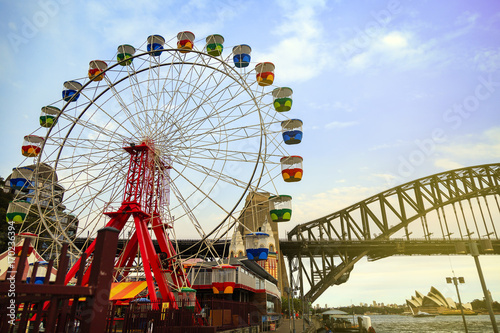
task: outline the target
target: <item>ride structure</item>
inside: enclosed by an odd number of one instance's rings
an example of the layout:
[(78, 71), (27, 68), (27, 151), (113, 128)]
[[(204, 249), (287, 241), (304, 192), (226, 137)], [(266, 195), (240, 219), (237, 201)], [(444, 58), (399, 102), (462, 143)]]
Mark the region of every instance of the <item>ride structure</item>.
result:
[[(291, 89), (274, 86), (279, 74), (272, 63), (264, 62), (251, 66), (251, 47), (245, 44), (235, 45), (231, 54), (224, 56), (224, 37), (214, 34), (202, 39), (207, 43), (199, 49), (194, 33), (183, 31), (169, 41), (159, 35), (150, 35), (138, 48), (128, 44), (119, 45), (114, 57), (90, 61), (88, 71), (82, 77), (64, 82), (61, 99), (43, 107), (39, 119), (40, 129), (25, 137), (23, 153), (27, 160), (7, 180), (16, 196), (9, 208), (9, 215), (20, 234), (31, 233), (36, 236), (33, 246), (46, 260), (57, 259), (63, 244), (67, 243), (72, 266), (65, 278), (66, 285), (80, 278), (84, 284), (89, 280), (97, 230), (103, 227), (112, 227), (120, 231), (120, 246), (116, 258), (113, 275), (114, 282), (132, 281), (145, 277), (148, 287), (148, 297), (153, 302), (160, 299), (177, 307), (192, 286), (187, 276), (196, 266), (187, 267), (183, 263), (192, 258), (215, 260), (221, 266), (229, 254), (216, 252), (211, 240), (222, 240), (236, 226), (243, 211), (251, 209), (244, 200), (247, 193), (268, 192), (270, 197), (281, 195), (266, 188), (276, 190), (275, 178), (280, 178), (280, 158), (290, 155), (285, 151), (281, 124), (289, 121), (285, 114), (291, 107)], [(193, 233), (200, 237), (198, 254), (190, 256), (179, 252), (177, 238), (192, 237)], [(264, 260), (266, 249), (259, 249), (253, 260)], [(275, 97), (279, 97), (284, 106), (277, 111)], [(82, 265), (88, 268), (81, 277), (76, 273)], [(75, 239), (85, 239), (83, 244), (75, 244)], [(259, 231), (246, 229), (258, 237)]]
[[(148, 285), (149, 297), (151, 301), (156, 302), (157, 298), (155, 285), (157, 286), (162, 297), (176, 308), (177, 304), (174, 294), (169, 286), (165, 273), (169, 274), (171, 282), (177, 292), (190, 285), (182, 268), (176, 264), (175, 258), (176, 252), (166, 234), (166, 229), (172, 226), (162, 221), (160, 211), (168, 197), (168, 172), (171, 168), (168, 160), (163, 160), (155, 154), (153, 142), (142, 142), (141, 144), (124, 147), (125, 151), (131, 155), (122, 204), (118, 210), (104, 213), (112, 219), (105, 226), (115, 228), (121, 231), (130, 217), (133, 218), (135, 230), (125, 248), (121, 254), (115, 266), (115, 280), (121, 280), (127, 277), (129, 271), (122, 268), (130, 268), (139, 252), (143, 261), (145, 277)], [(152, 228), (161, 251), (167, 255), (167, 264), (159, 262), (148, 227)], [(65, 284), (69, 283), (75, 276), (80, 264), (81, 258), (72, 266), (65, 279)], [(95, 246), (95, 240), (85, 252), (87, 258), (91, 255)], [(89, 279), (90, 268), (85, 273), (83, 280), (84, 285)]]

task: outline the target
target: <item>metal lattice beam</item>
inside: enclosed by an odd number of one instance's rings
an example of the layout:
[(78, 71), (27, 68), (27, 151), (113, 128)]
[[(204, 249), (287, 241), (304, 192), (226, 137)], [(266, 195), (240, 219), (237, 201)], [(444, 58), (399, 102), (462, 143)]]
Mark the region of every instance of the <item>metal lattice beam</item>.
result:
[[(498, 228), (498, 220), (492, 217), (500, 215), (500, 207), (498, 198), (500, 194), (500, 163), (470, 167), (449, 171), (418, 179), (383, 192), (327, 216), (297, 226), (288, 233), (289, 241), (300, 242), (299, 253), (290, 254), (294, 259), (295, 267), (309, 267), (309, 269), (294, 270), (294, 274), (301, 274), (310, 286), (310, 290), (303, 296), (314, 302), (329, 286), (346, 282), (356, 262), (366, 256), (376, 259), (396, 254), (404, 254), (411, 247), (414, 254), (418, 254), (418, 248), (407, 246), (416, 240), (421, 240), (425, 243), (437, 242), (434, 253), (449, 253), (455, 241), (487, 240), (498, 246), (499, 239)], [(357, 242), (366, 245), (356, 247)], [(297, 281), (303, 278), (300, 276), (293, 279)], [(282, 250), (286, 256), (286, 245)]]

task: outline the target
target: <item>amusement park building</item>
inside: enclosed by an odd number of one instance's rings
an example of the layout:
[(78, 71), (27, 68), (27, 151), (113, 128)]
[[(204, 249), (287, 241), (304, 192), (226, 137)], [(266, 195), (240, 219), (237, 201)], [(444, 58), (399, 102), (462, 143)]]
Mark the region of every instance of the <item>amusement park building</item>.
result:
[[(38, 237), (38, 241), (37, 248), (40, 253), (44, 253), (44, 249), (48, 248), (53, 241), (53, 237), (59, 237), (64, 230), (69, 239), (76, 237), (76, 233), (78, 226), (78, 218), (65, 212), (65, 205), (63, 204), (64, 188), (58, 184), (58, 176), (54, 169), (45, 163), (41, 163), (38, 165), (31, 165), (14, 168), (12, 173), (6, 178), (4, 191), (6, 190), (14, 194), (16, 198), (14, 201), (10, 202), (7, 211), (7, 220), (15, 223), (16, 231), (20, 230), (23, 223), (22, 233), (32, 233)], [(47, 231), (41, 220), (42, 214), (50, 228), (53, 236)], [(53, 252), (52, 254), (41, 254), (47, 260), (51, 257), (56, 257), (57, 253)], [(56, 224), (60, 228), (54, 228)]]

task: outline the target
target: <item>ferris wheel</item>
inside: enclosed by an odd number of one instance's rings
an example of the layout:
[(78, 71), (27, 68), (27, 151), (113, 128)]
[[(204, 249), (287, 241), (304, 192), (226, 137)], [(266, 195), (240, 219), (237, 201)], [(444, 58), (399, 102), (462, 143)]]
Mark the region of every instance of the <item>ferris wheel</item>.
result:
[[(113, 58), (105, 60), (91, 60), (86, 77), (64, 81), (61, 100), (43, 107), (40, 117), (40, 129), (24, 138), (23, 154), (27, 159), (23, 167), (15, 168), (10, 182), (20, 189), (10, 211), (11, 217), (24, 211), (26, 218), (17, 216), (20, 234), (28, 232), (37, 236), (37, 250), (49, 257), (57, 252), (63, 242), (69, 243), (71, 254), (78, 260), (85, 248), (91, 255), (92, 243), (99, 229), (109, 225), (120, 230), (120, 238), (124, 241), (123, 252), (116, 267), (116, 278), (131, 274), (134, 269), (154, 275), (159, 268), (151, 257), (157, 254), (150, 244), (154, 238), (158, 243), (172, 273), (181, 270), (175, 263), (178, 254), (177, 239), (201, 239), (209, 249), (212, 240), (225, 237), (245, 208), (245, 198), (248, 193), (267, 192), (272, 196), (280, 195), (278, 181), (299, 181), (302, 176), (302, 158), (288, 155), (283, 145), (300, 143), (302, 121), (285, 117), (292, 104), (291, 88), (274, 86), (274, 65), (269, 62), (252, 64), (250, 45), (236, 45), (224, 58), (224, 37), (214, 34), (198, 41), (192, 32), (185, 31), (168, 41), (159, 35), (150, 35), (141, 46), (119, 45)], [(161, 294), (169, 293), (169, 288), (163, 290), (159, 282)]]

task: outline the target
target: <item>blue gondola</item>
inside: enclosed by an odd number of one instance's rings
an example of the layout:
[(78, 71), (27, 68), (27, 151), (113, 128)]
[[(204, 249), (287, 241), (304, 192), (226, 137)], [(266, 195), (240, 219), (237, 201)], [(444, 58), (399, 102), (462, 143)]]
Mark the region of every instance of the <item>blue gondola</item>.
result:
[(284, 142), (289, 145), (301, 143), (303, 134), (302, 129), (303, 122), (299, 119), (290, 119), (281, 123), (282, 129), (282, 134)]
[(79, 91), (82, 87), (82, 86), (83, 85), (76, 81), (65, 81), (63, 85), (65, 89), (62, 92), (62, 97), (64, 101), (69, 102), (74, 102), (78, 100), (79, 96), (80, 96)]
[(267, 246), (267, 239), (269, 236), (269, 234), (261, 232), (255, 232), (246, 235), (246, 253), (249, 260), (267, 260), (269, 251), (269, 249)]
[(243, 44), (242, 45), (238, 45), (233, 48), (233, 59), (234, 63), (237, 68), (242, 68), (246, 67), (250, 64), (251, 58), (250, 53), (251, 55), (251, 48), (249, 45)]
[(157, 51), (150, 54), (153, 56), (160, 56), (162, 52), (163, 48), (164, 43), (165, 45), (165, 40), (162, 36), (158, 35), (152, 35), (147, 38), (147, 50), (148, 52), (153, 51)]

